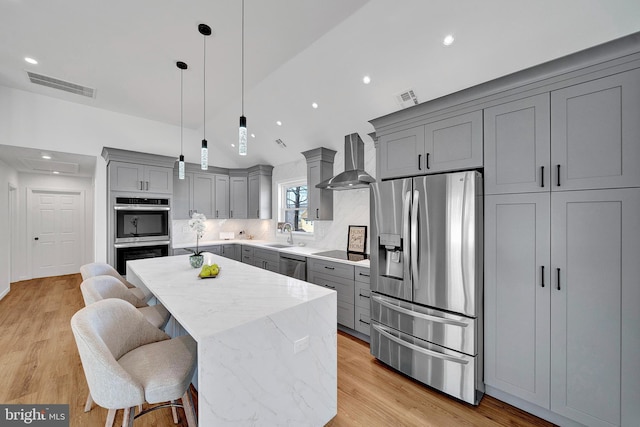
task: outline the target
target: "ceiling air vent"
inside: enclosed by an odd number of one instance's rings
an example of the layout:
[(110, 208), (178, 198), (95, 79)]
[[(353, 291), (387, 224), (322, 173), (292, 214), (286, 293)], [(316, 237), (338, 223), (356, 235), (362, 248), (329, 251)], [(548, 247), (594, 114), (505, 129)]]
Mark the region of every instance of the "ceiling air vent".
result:
[(86, 87), (76, 84), (51, 77), (27, 71), (27, 75), (32, 83), (80, 95), (92, 98), (95, 98), (95, 89)]
[(397, 95), (396, 96), (396, 100), (398, 104), (401, 108), (406, 108), (415, 105), (419, 104), (417, 97), (412, 89), (408, 89)]
[(275, 141), (281, 148), (285, 148), (288, 146), (280, 139), (276, 139)]

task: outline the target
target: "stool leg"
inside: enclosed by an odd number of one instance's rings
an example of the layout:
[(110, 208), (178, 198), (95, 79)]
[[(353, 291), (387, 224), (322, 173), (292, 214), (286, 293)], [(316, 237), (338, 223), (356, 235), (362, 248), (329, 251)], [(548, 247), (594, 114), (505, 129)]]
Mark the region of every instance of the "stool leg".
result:
[(188, 427), (197, 427), (197, 417), (194, 410), (193, 403), (190, 392), (189, 388), (188, 388), (182, 398), (183, 406), (187, 420)]
[(108, 412), (105, 424), (105, 427), (113, 427), (113, 425), (115, 418), (116, 414), (116, 410), (114, 409), (109, 409)]
[(123, 414), (122, 427), (127, 427), (128, 420), (130, 409), (131, 408), (125, 408), (123, 412)]
[[(178, 424), (179, 420), (178, 419), (177, 408), (174, 406), (171, 407), (173, 419), (174, 424)], [(178, 402), (174, 400), (170, 403), (175, 404)]]
[[(134, 419), (135, 415), (135, 411), (136, 407), (134, 406), (135, 407), (128, 408), (128, 417), (126, 418), (127, 422), (126, 426), (129, 427), (133, 427)], [(124, 422), (123, 420), (123, 424), (124, 426)]]
[(88, 412), (91, 410), (93, 402), (92, 397), (90, 392), (89, 391), (87, 398), (84, 409), (84, 412)]

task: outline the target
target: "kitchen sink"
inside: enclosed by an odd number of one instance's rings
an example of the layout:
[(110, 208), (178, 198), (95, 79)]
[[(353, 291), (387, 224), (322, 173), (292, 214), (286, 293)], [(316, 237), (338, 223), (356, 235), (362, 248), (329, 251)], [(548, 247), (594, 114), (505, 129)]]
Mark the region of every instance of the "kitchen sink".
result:
[(292, 247), (292, 245), (276, 244), (268, 244), (264, 246), (275, 248), (285, 248)]

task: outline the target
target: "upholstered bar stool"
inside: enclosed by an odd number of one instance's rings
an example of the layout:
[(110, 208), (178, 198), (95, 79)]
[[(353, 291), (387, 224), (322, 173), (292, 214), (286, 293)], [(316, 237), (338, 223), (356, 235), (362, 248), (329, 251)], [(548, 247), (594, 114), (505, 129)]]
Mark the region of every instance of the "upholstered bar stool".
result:
[[(77, 312), (71, 319), (71, 325), (91, 394), (97, 404), (109, 410), (105, 426), (111, 427), (116, 410), (125, 409), (126, 425), (132, 427), (134, 419), (152, 410), (168, 406), (181, 406), (174, 403), (181, 398), (189, 427), (196, 427), (197, 421), (189, 389), (190, 383), (196, 368), (197, 344), (190, 336), (182, 336), (171, 339), (167, 334), (150, 324), (139, 311), (129, 303), (120, 299), (110, 298), (89, 305)], [(146, 402), (150, 404), (166, 402), (172, 403), (155, 407), (135, 415), (135, 408)]]
[(107, 275), (117, 278), (121, 282), (130, 290), (128, 291), (141, 300), (146, 301), (147, 299), (142, 289), (136, 287), (125, 279), (122, 275), (119, 274), (117, 270), (108, 264), (100, 262), (96, 262), (87, 264), (80, 267), (80, 272), (83, 280), (96, 276)]

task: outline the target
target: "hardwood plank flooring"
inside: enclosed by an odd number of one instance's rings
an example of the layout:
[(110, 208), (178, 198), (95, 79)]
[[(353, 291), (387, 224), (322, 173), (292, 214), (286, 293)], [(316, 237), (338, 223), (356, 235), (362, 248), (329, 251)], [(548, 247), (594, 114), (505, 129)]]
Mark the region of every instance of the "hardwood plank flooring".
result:
[[(81, 281), (80, 275), (76, 274), (12, 283), (10, 292), (0, 302), (0, 404), (70, 404), (70, 427), (103, 426), (108, 411), (95, 405), (89, 413), (82, 412), (88, 389), (69, 323), (71, 316), (84, 305), (79, 288)], [(338, 415), (326, 425), (332, 427), (355, 426), (523, 426), (551, 426), (553, 425), (488, 396), (476, 407), (457, 401), (424, 386), (392, 370), (372, 357), (367, 344), (339, 331), (338, 338)], [(135, 421), (137, 427), (174, 425), (170, 409), (159, 409)], [(180, 426), (186, 427), (186, 418), (179, 408)], [(115, 425), (122, 425), (122, 411), (118, 411)], [(197, 408), (197, 393), (193, 390), (195, 403)]]

